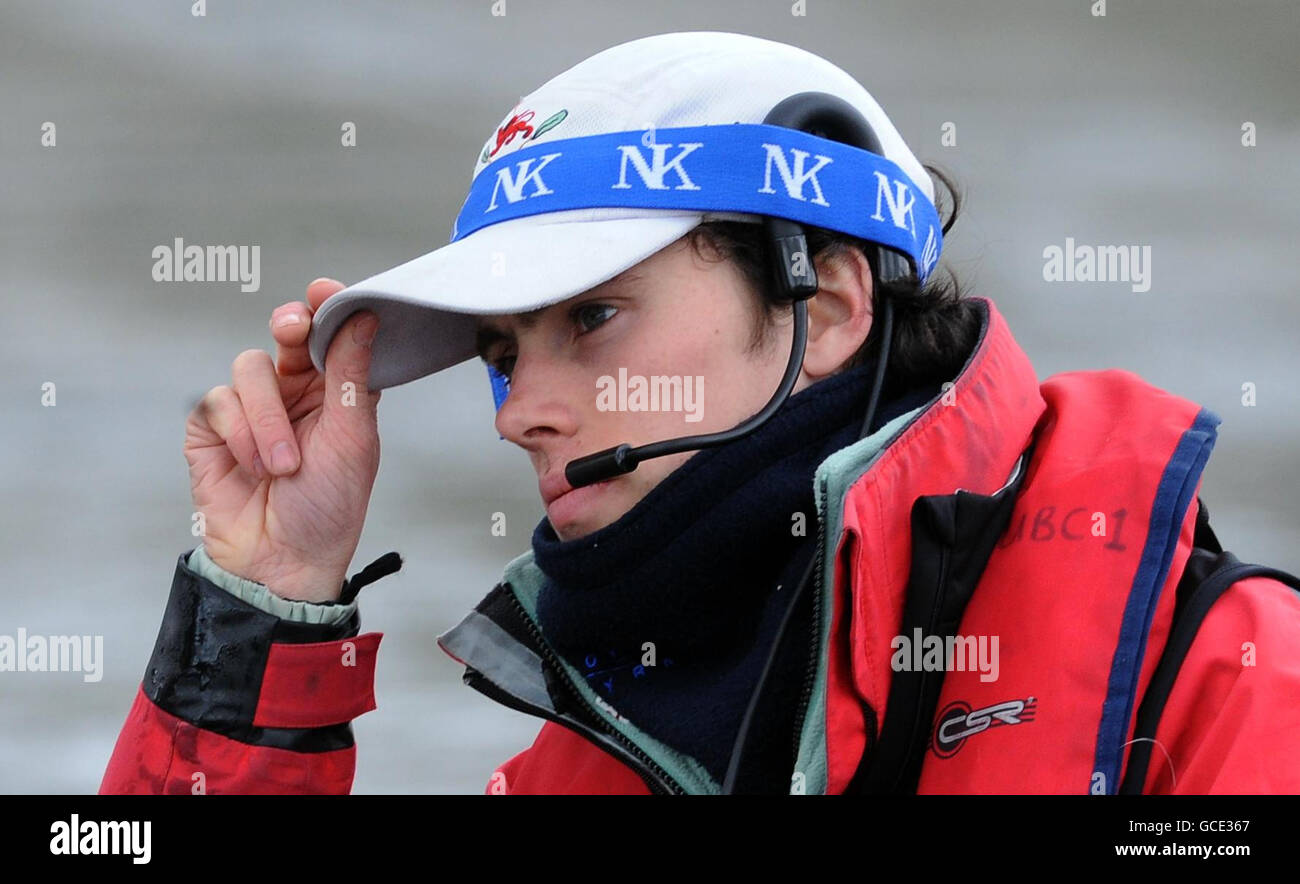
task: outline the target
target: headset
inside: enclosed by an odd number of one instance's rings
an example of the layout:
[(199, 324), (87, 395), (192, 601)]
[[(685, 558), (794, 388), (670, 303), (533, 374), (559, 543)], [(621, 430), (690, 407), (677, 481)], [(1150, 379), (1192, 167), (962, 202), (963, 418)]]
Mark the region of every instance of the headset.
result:
[[(687, 451), (721, 446), (750, 434), (772, 417), (789, 396), (802, 366), (807, 340), (807, 300), (818, 292), (818, 281), (802, 223), (775, 216), (764, 216), (768, 259), (778, 290), (793, 301), (794, 337), (787, 365), (778, 389), (762, 409), (730, 430), (675, 438), (633, 447), (625, 443), (570, 461), (565, 468), (566, 479), (574, 489), (631, 472), (641, 461)], [(851, 104), (832, 94), (814, 91), (795, 94), (776, 104), (762, 122), (800, 130), (819, 137), (843, 142), (883, 156), (880, 142), (871, 126)], [(910, 256), (879, 244), (867, 254), (877, 289), (902, 281), (915, 273)], [(881, 391), (892, 338), (893, 314), (890, 298), (883, 297), (880, 350), (866, 415), (858, 437), (869, 435)]]

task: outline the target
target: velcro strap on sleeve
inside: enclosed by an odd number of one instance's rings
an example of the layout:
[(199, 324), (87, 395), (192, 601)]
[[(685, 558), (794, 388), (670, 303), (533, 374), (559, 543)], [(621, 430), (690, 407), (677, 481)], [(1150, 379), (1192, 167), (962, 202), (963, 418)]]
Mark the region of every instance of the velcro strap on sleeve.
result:
[(374, 632), (336, 641), (298, 644), (271, 643), (253, 722), (254, 727), (283, 728), (314, 728), (348, 722), (362, 714), (376, 708), (373, 685), (377, 650), (383, 634)]

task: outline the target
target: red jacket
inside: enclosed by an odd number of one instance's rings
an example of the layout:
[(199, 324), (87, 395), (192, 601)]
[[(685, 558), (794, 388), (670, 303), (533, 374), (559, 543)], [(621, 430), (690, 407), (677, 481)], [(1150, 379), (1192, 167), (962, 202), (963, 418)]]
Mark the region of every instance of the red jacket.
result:
[[(992, 302), (977, 298), (987, 314), (978, 344), (955, 382), (939, 399), (831, 456), (817, 471), (819, 554), (807, 584), (819, 629), (810, 657), (791, 792), (1112, 793), (1300, 793), (1300, 764), (1289, 750), (1300, 719), (1300, 596), (1279, 571), (1258, 577), (1218, 548), (1196, 496), (1219, 418), (1122, 370), (1063, 373), (1040, 383)], [(374, 707), (371, 678), (379, 634), (325, 639), (265, 621), (241, 639), (237, 625), (253, 616), (186, 568), (182, 557), (159, 644), (100, 791), (189, 792), (201, 771), (209, 792), (348, 792), (355, 759), (347, 720)], [(723, 790), (696, 761), (644, 733), (601, 699), (546, 645), (535, 623), (540, 574), (527, 553), (508, 565), (502, 582), (438, 643), (466, 666), (465, 682), (507, 706), (547, 719), (532, 746), (505, 762), (489, 777), (488, 793), (679, 793)], [(207, 649), (193, 624), (206, 607), (217, 606), (202, 623), (233, 623), (225, 640)], [(348, 640), (356, 644), (356, 666), (339, 665)], [(237, 661), (214, 668), (217, 652), (233, 647)], [(223, 681), (216, 692), (201, 687), (204, 675)]]

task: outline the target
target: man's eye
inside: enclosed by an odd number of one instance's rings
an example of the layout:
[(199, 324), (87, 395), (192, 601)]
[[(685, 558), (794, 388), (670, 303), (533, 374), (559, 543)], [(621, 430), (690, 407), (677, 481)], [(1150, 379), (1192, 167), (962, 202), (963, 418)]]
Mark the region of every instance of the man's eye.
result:
[(578, 306), (574, 312), (574, 319), (582, 329), (584, 333), (592, 331), (610, 319), (619, 309), (611, 305), (596, 303), (589, 303)]
[(515, 366), (516, 357), (512, 355), (492, 359), (488, 362), (497, 372), (509, 379)]

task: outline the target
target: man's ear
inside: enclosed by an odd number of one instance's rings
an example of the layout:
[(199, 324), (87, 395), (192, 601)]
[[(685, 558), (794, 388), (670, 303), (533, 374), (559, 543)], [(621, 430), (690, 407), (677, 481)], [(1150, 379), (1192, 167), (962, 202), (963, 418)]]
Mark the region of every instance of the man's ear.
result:
[(859, 249), (850, 247), (824, 260), (819, 257), (816, 262), (819, 289), (808, 301), (808, 339), (802, 374), (810, 384), (833, 374), (859, 350), (869, 334), (873, 318), (872, 304), (873, 282), (869, 261)]

